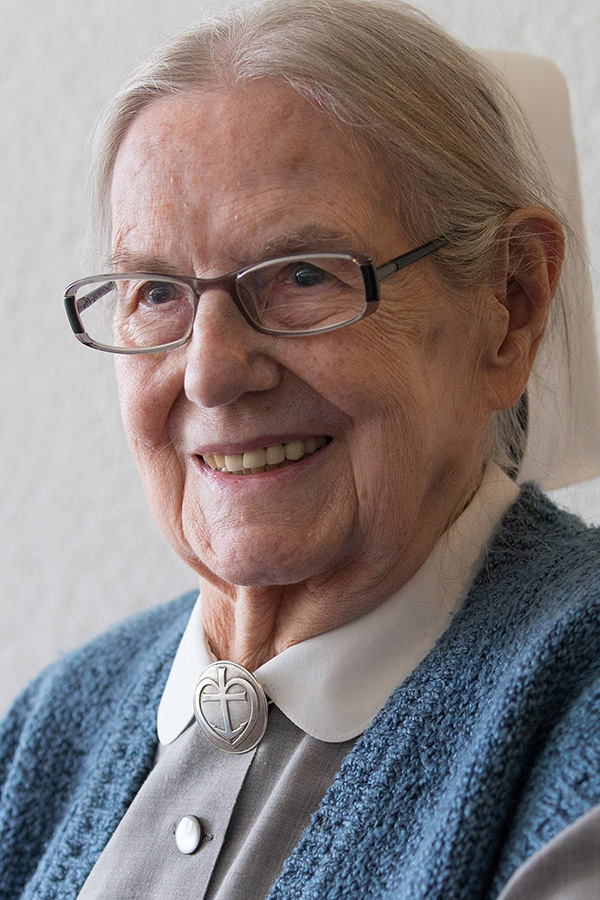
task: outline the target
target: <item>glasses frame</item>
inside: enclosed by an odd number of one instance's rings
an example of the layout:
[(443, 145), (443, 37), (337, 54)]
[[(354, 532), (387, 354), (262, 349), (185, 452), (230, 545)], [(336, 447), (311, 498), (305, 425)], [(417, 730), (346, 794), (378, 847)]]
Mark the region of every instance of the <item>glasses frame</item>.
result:
[[(380, 302), (379, 283), (396, 272), (433, 253), (447, 244), (446, 237), (441, 236), (376, 267), (368, 256), (344, 253), (313, 253), (289, 255), (251, 265), (215, 278), (204, 278), (164, 275), (160, 273), (139, 272), (102, 274), (81, 279), (70, 284), (65, 290), (64, 303), (70, 325), (77, 339), (84, 344), (100, 351), (126, 355), (135, 355), (162, 352), (179, 347), (188, 342), (192, 336), (195, 318), (202, 293), (209, 288), (218, 287), (226, 291), (245, 320), (254, 330), (264, 334), (282, 337), (307, 337), (335, 331), (368, 317), (376, 311)], [(351, 260), (359, 266), (365, 287), (365, 310), (348, 321), (311, 330), (287, 331), (266, 328), (255, 321), (246, 308), (237, 290), (238, 280), (243, 276), (274, 262), (290, 263), (307, 259), (336, 258)], [(147, 348), (114, 347), (97, 341), (88, 336), (79, 313), (101, 298), (108, 288), (102, 292), (100, 284), (97, 295), (84, 307), (78, 306), (76, 292), (86, 285), (100, 281), (112, 282), (132, 279), (142, 279), (184, 284), (194, 293), (194, 308), (189, 331), (184, 337), (176, 341)]]

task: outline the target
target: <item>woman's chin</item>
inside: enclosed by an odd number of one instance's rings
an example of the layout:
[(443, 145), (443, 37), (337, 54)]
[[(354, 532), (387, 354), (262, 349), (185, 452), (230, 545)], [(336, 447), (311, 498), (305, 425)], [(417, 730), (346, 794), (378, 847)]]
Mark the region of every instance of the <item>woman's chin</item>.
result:
[(295, 548), (268, 541), (261, 542), (259, 546), (254, 542), (241, 548), (240, 543), (221, 545), (217, 543), (212, 545), (208, 554), (201, 554), (201, 561), (217, 578), (229, 584), (260, 588), (296, 584), (315, 578), (320, 578), (326, 569), (328, 561), (321, 548), (314, 548), (314, 552), (307, 546), (305, 538), (304, 546)]
[(228, 584), (246, 587), (266, 588), (270, 586), (277, 586), (300, 583), (310, 576), (312, 568), (299, 565), (297, 560), (283, 561), (274, 562), (268, 559), (268, 553), (261, 559), (242, 559), (238, 558), (230, 560), (219, 558), (212, 561), (208, 565), (212, 573)]

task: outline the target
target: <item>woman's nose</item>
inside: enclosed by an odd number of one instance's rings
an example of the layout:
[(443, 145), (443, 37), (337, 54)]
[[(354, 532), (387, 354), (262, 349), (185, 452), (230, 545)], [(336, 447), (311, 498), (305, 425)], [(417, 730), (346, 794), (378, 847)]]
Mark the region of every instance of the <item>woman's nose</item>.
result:
[(277, 386), (281, 378), (280, 366), (269, 352), (278, 338), (264, 335), (256, 331), (246, 322), (229, 295), (221, 289), (210, 289), (203, 292), (198, 304), (192, 336), (186, 348), (186, 365), (184, 383), (185, 393), (189, 400), (205, 408), (227, 405), (237, 400), (245, 393), (270, 390)]

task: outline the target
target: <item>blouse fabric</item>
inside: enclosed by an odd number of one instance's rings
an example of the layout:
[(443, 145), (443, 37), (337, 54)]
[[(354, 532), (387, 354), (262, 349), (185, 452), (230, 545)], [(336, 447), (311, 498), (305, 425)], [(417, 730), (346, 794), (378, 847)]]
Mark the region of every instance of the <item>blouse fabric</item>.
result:
[[(164, 900), (265, 900), (286, 858), (293, 850), (354, 741), (336, 744), (321, 742), (305, 734), (274, 706), (270, 710), (267, 730), (258, 747), (246, 754), (229, 754), (209, 743), (194, 723), (176, 741), (160, 750), (159, 758), (87, 879), (77, 900)], [(197, 851), (185, 856), (176, 846), (174, 828), (187, 815), (195, 815), (202, 825), (202, 839)]]

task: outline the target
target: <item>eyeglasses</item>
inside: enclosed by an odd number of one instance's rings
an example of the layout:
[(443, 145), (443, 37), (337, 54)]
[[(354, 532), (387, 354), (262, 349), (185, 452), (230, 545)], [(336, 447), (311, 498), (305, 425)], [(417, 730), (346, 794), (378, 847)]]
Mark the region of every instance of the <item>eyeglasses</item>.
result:
[(380, 300), (379, 283), (392, 274), (434, 252), (446, 244), (446, 238), (439, 237), (376, 268), (366, 256), (338, 253), (317, 253), (287, 256), (263, 262), (211, 279), (145, 273), (107, 274), (82, 279), (67, 286), (64, 297), (66, 312), (75, 335), (82, 343), (102, 351), (125, 354), (137, 354), (164, 351), (180, 346), (191, 338), (198, 304), (203, 292), (210, 288), (221, 288), (228, 292), (245, 320), (257, 331), (271, 335), (297, 337), (325, 333), (344, 327), (369, 316), (377, 309)]

